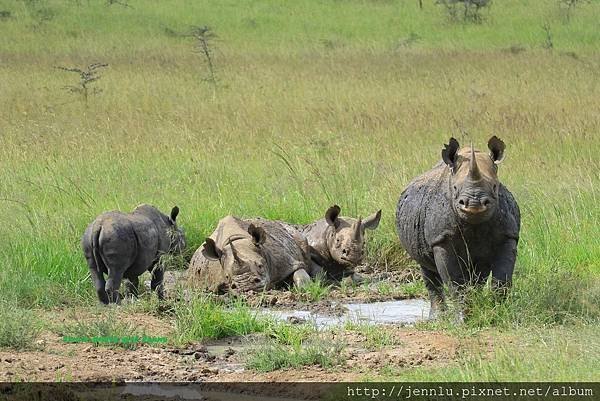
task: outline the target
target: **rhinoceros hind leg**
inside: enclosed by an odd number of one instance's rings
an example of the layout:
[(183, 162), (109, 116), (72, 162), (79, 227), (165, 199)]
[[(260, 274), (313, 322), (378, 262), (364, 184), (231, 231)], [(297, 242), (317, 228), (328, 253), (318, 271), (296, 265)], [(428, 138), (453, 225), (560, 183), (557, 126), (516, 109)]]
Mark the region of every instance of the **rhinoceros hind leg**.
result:
[(293, 280), (295, 287), (300, 288), (304, 287), (311, 282), (311, 279), (305, 269), (299, 269), (294, 272), (293, 276)]
[(98, 271), (95, 265), (89, 267), (91, 277), (99, 299), (102, 304), (109, 304), (109, 299), (105, 289), (106, 282), (102, 273)]
[(152, 271), (151, 286), (151, 290), (156, 292), (159, 300), (164, 300), (164, 289), (163, 285), (164, 271), (162, 268), (157, 267)]
[(120, 297), (119, 290), (123, 276), (123, 272), (119, 269), (109, 269), (108, 278), (106, 282), (105, 289), (109, 299), (109, 302), (120, 303)]
[(127, 277), (127, 281), (125, 282), (126, 286), (126, 294), (127, 296), (131, 295), (132, 297), (137, 298), (139, 293), (139, 278), (136, 276), (132, 277)]

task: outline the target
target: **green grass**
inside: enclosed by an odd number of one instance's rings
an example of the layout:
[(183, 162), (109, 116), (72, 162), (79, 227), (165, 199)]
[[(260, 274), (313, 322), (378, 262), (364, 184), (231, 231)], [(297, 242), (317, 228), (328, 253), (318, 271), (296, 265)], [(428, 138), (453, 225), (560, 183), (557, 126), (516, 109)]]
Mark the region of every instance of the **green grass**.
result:
[(300, 287), (293, 286), (290, 290), (297, 295), (301, 299), (308, 302), (316, 302), (326, 297), (329, 293), (333, 285), (327, 283), (326, 278), (324, 273), (320, 273), (314, 278), (311, 281)]
[[(597, 380), (597, 372), (600, 367), (600, 362), (597, 356), (600, 350), (599, 331), (597, 325), (576, 325), (568, 328), (541, 326), (537, 328), (530, 327), (525, 330), (518, 330), (509, 334), (493, 335), (489, 340), (492, 346), (479, 344), (477, 348), (473, 343), (463, 348), (458, 359), (449, 365), (441, 367), (419, 367), (410, 369), (386, 368), (383, 375), (364, 377), (364, 379), (386, 380), (429, 381), (515, 381), (573, 381), (592, 382)], [(463, 332), (462, 336), (470, 336)], [(489, 350), (482, 352), (481, 348)]]
[(38, 321), (39, 317), (35, 315), (34, 311), (24, 309), (17, 307), (13, 304), (2, 302), (0, 305), (0, 347), (8, 347), (19, 350), (32, 349), (35, 347), (35, 343), (41, 330), (41, 326)]
[[(597, 111), (600, 38), (600, 2), (591, 2), (575, 9), (567, 20), (555, 1), (513, 0), (494, 1), (482, 24), (451, 23), (440, 8), (427, 1), (421, 12), (416, 1), (277, 1), (229, 2), (217, 1), (155, 2), (130, 1), (134, 9), (106, 5), (105, 1), (74, 2), (58, 0), (22, 1), (0, 0), (0, 10), (11, 11), (11, 17), (0, 21), (3, 39), (0, 43), (0, 206), (0, 299), (24, 309), (93, 305), (97, 302), (79, 244), (84, 228), (101, 212), (115, 209), (128, 210), (145, 201), (167, 212), (175, 204), (181, 208), (180, 220), (188, 237), (188, 258), (223, 215), (259, 216), (303, 224), (319, 219), (330, 204), (340, 204), (343, 215), (364, 215), (383, 208), (381, 227), (368, 234), (368, 262), (393, 269), (415, 268), (400, 248), (394, 227), (394, 209), (405, 184), (437, 162), (443, 145), (451, 135), (482, 148), (491, 135), (499, 135), (507, 144), (507, 159), (499, 168), (500, 179), (514, 193), (522, 211), (522, 228), (513, 291), (504, 305), (496, 305), (485, 291), (475, 295), (469, 329), (492, 327), (515, 331), (537, 326), (599, 325), (598, 298), (600, 269), (600, 115)], [(236, 307), (231, 316), (223, 306), (197, 300), (176, 306), (181, 341), (262, 330), (250, 310)], [(206, 24), (215, 31), (214, 62), (219, 83), (216, 93), (206, 81), (206, 65), (189, 38), (168, 33)], [(53, 67), (83, 66), (100, 61), (109, 63), (93, 86), (102, 90), (86, 103), (63, 87), (77, 83), (77, 77)], [(544, 23), (551, 28), (554, 50), (544, 49)], [(319, 299), (327, 294), (323, 286), (314, 286), (307, 299)], [(403, 288), (407, 293), (422, 294), (422, 284)], [(174, 268), (182, 268), (182, 260), (172, 260)], [(509, 50), (521, 46), (522, 53)]]
[[(0, 9), (10, 11), (14, 17), (0, 22), (9, 37), (22, 37), (27, 40), (20, 42), (5, 41), (4, 48), (14, 57), (35, 55), (51, 56), (54, 49), (60, 53), (87, 56), (109, 51), (117, 58), (131, 58), (130, 49), (140, 54), (164, 54), (167, 60), (182, 50), (189, 38), (175, 36), (172, 32), (188, 32), (193, 25), (208, 25), (216, 31), (223, 46), (229, 49), (244, 49), (250, 52), (277, 53), (352, 51), (356, 49), (402, 51), (409, 47), (443, 49), (472, 49), (507, 48), (517, 43), (528, 48), (539, 47), (544, 40), (543, 23), (550, 24), (556, 47), (574, 50), (597, 50), (600, 37), (595, 25), (600, 11), (597, 1), (577, 7), (567, 20), (557, 1), (531, 0), (525, 1), (513, 0), (497, 1), (485, 15), (485, 24), (456, 24), (449, 21), (443, 7), (426, 2), (423, 11), (419, 9), (416, 1), (373, 1), (355, 0), (336, 2), (301, 0), (291, 3), (281, 0), (248, 2), (196, 1), (187, 0), (174, 7), (168, 2), (128, 1), (134, 8), (107, 7), (104, 0), (95, 0), (78, 5), (63, 0), (21, 1), (1, 0)], [(35, 40), (44, 34), (45, 41)]]
[(343, 350), (345, 345), (338, 341), (330, 340), (320, 336), (314, 336), (312, 338), (299, 344), (291, 345), (287, 345), (276, 341), (272, 341), (265, 344), (261, 344), (248, 352), (246, 363), (247, 368), (262, 372), (268, 372), (281, 369), (290, 368), (300, 368), (306, 366), (319, 366), (325, 368), (330, 368), (340, 364), (344, 361)]
[(280, 322), (271, 322), (265, 331), (266, 334), (276, 342), (280, 344), (293, 346), (297, 347), (302, 345), (315, 331), (314, 326), (307, 324), (294, 325)]
[(229, 306), (209, 296), (200, 294), (195, 296), (188, 301), (177, 303), (174, 310), (176, 327), (175, 332), (176, 343), (184, 343), (209, 339), (216, 339), (231, 336), (236, 336), (265, 331), (269, 326), (270, 320), (257, 314), (241, 301), (235, 301)]
[[(159, 18), (185, 21), (190, 12), (173, 11), (158, 3), (136, 9), (136, 13), (97, 3), (82, 7), (49, 1), (46, 6), (59, 9), (42, 30), (32, 30), (25, 3), (3, 4), (16, 17), (4, 22), (7, 38), (0, 49), (6, 60), (1, 70), (0, 129), (2, 133), (0, 199), (9, 212), (0, 216), (1, 298), (18, 300), (23, 307), (90, 304), (96, 301), (78, 242), (86, 225), (103, 210), (129, 209), (148, 201), (167, 211), (174, 204), (181, 206), (181, 221), (188, 235), (191, 254), (223, 215), (260, 216), (304, 223), (317, 219), (331, 203), (340, 203), (344, 214), (356, 215), (383, 208), (381, 228), (369, 234), (370, 261), (378, 264), (380, 257), (396, 269), (406, 264), (394, 231), (393, 211), (400, 192), (410, 179), (436, 163), (443, 143), (463, 125), (480, 147), (493, 132), (506, 140), (508, 157), (499, 173), (523, 208), (523, 227), (515, 282), (527, 283), (533, 274), (558, 280), (564, 272), (590, 273), (597, 280), (600, 256), (598, 228), (598, 142), (591, 139), (599, 127), (594, 86), (597, 40), (581, 41), (580, 30), (595, 35), (589, 20), (597, 11), (596, 4), (584, 5), (566, 25), (549, 5), (520, 9), (521, 2), (503, 2), (492, 7), (493, 21), (466, 27), (438, 23), (443, 16), (433, 6), (420, 13), (413, 4), (377, 3), (365, 14), (363, 2), (313, 5), (341, 15), (320, 28), (339, 31), (351, 45), (334, 51), (314, 49), (310, 42), (319, 42), (320, 32), (309, 30), (293, 45), (277, 46), (263, 37), (286, 18), (279, 8), (265, 7), (276, 15), (253, 36), (253, 26), (223, 24), (229, 6), (200, 2), (189, 6), (211, 8), (204, 14), (219, 35), (216, 67), (222, 84), (215, 100), (211, 89), (201, 81), (206, 68), (187, 39), (167, 37), (161, 29), (147, 36)], [(381, 34), (362, 42), (349, 33), (354, 12), (368, 21), (393, 9), (400, 9), (398, 18), (412, 17), (429, 20), (427, 45), (399, 52), (388, 49)], [(526, 32), (537, 25), (520, 23), (534, 19), (554, 21), (582, 60), (536, 49), (515, 55), (498, 50), (512, 43), (500, 38), (509, 32), (524, 43), (535, 38)], [(95, 85), (104, 92), (91, 98), (87, 107), (61, 88), (75, 78), (52, 67), (56, 65), (83, 64), (105, 59), (110, 65)], [(306, 1), (293, 5), (299, 20), (314, 13)], [(297, 33), (296, 19), (276, 40), (291, 40)], [(377, 25), (390, 38), (403, 24)], [(88, 43), (66, 33), (75, 24)], [(289, 167), (277, 155), (283, 148)]]
[(87, 339), (86, 342), (102, 345), (118, 346), (129, 349), (135, 349), (141, 342), (133, 339), (146, 337), (146, 332), (137, 328), (133, 324), (122, 321), (115, 311), (107, 310), (98, 312), (97, 316), (89, 319), (82, 320), (75, 317), (75, 321), (59, 325), (54, 330), (64, 338), (81, 339)]
[(364, 346), (369, 350), (373, 351), (382, 349), (389, 346), (400, 345), (400, 341), (396, 338), (388, 328), (366, 323), (354, 322), (349, 322), (344, 325), (344, 329), (347, 330), (356, 332), (364, 336), (365, 340)]

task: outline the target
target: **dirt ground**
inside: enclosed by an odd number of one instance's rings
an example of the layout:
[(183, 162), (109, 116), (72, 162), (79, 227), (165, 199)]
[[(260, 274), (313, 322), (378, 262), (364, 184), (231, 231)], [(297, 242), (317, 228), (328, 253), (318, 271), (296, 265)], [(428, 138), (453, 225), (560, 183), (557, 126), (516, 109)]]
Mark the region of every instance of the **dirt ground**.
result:
[[(344, 364), (328, 369), (317, 367), (307, 367), (300, 369), (288, 369), (264, 373), (244, 369), (244, 355), (253, 342), (260, 340), (261, 335), (254, 335), (193, 344), (178, 349), (168, 345), (153, 345), (143, 344), (134, 349), (128, 349), (112, 345), (95, 345), (88, 343), (64, 343), (63, 337), (51, 332), (44, 332), (36, 344), (36, 351), (17, 351), (6, 349), (0, 350), (0, 381), (232, 381), (350, 381), (355, 380), (384, 366), (405, 367), (438, 365), (447, 363), (455, 359), (459, 346), (458, 341), (445, 334), (431, 331), (420, 331), (413, 328), (387, 326), (398, 345), (371, 351), (364, 346), (365, 339), (357, 332), (344, 332), (338, 335), (349, 345), (344, 349), (346, 360)], [(169, 334), (173, 329), (168, 321), (137, 312), (127, 319), (157, 336)]]
[[(355, 331), (341, 331), (334, 335), (345, 344), (343, 363), (328, 369), (316, 366), (293, 369), (286, 369), (265, 373), (245, 369), (245, 358), (251, 348), (264, 339), (262, 334), (189, 344), (181, 349), (168, 344), (142, 344), (131, 349), (110, 345), (95, 345), (91, 343), (66, 343), (57, 331), (47, 328), (39, 337), (34, 350), (20, 351), (0, 348), (0, 381), (34, 381), (38, 382), (61, 381), (113, 381), (244, 382), (355, 381), (378, 372), (382, 367), (405, 368), (420, 366), (438, 366), (450, 363), (457, 358), (461, 345), (457, 339), (441, 332), (420, 330), (410, 327), (387, 325), (380, 328), (389, 332), (395, 345), (385, 346), (374, 351), (366, 343), (366, 337)], [(342, 312), (339, 300), (369, 302), (401, 298), (394, 294), (380, 295), (367, 285), (348, 291), (333, 288), (325, 299), (317, 302), (307, 302), (289, 291), (273, 290), (264, 294), (247, 297), (248, 303), (254, 306), (267, 306), (273, 308), (299, 308), (334, 315)], [(167, 315), (156, 315), (139, 312), (119, 313), (119, 320), (155, 337), (169, 337), (175, 329), (173, 320)], [(93, 320), (97, 317), (91, 309), (80, 308), (40, 312), (51, 328), (77, 321)], [(405, 282), (413, 277), (394, 276), (384, 272), (371, 270), (366, 273), (374, 286), (381, 278), (397, 284)]]

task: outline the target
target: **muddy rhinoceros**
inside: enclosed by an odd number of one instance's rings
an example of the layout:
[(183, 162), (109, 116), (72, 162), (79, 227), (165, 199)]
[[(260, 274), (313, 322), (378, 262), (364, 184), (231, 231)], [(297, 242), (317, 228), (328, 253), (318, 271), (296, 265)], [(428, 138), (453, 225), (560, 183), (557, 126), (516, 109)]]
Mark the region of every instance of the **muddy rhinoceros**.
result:
[(325, 217), (310, 224), (293, 226), (306, 238), (309, 245), (311, 258), (313, 265), (310, 270), (313, 273), (322, 269), (332, 278), (339, 279), (346, 273), (351, 271), (363, 261), (365, 244), (365, 229), (375, 230), (378, 226), (381, 218), (381, 209), (364, 220), (340, 216), (341, 208), (334, 204), (325, 212)]
[(278, 222), (260, 219), (241, 219), (230, 215), (220, 220), (215, 230), (196, 251), (190, 262), (187, 276), (192, 285), (215, 292), (221, 293), (229, 291), (237, 292), (260, 291), (274, 287), (291, 277), (298, 284), (305, 283), (310, 260), (306, 240), (296, 233)]
[(459, 301), (457, 320), (462, 321), (461, 289), (467, 283), (484, 283), (491, 273), (494, 285), (505, 290), (511, 282), (516, 256), (520, 227), (520, 214), (518, 206), (511, 193), (499, 182), (497, 174), (498, 165), (504, 158), (505, 144), (494, 135), (488, 142), (489, 153), (475, 150), (472, 146), (460, 149), (458, 141), (452, 138), (442, 151), (442, 160), (433, 169), (414, 179), (402, 193), (397, 206), (396, 227), (401, 243), (411, 257), (420, 264), (423, 277), (431, 299), (430, 319), (436, 317), (439, 311), (445, 308), (443, 289), (444, 284), (448, 285), (455, 300)]
[[(180, 209), (175, 205), (169, 217), (151, 205), (143, 204), (138, 206), (130, 213), (115, 211), (106, 212), (98, 216), (86, 229), (82, 238), (81, 243), (98, 297), (102, 303), (120, 302), (119, 288), (123, 278), (127, 278), (127, 289), (135, 295), (138, 287), (138, 276), (147, 270), (152, 273), (151, 286), (152, 290), (156, 290), (160, 299), (163, 295), (162, 291), (163, 269), (154, 267), (162, 254), (181, 252), (185, 247), (185, 237), (183, 232), (175, 222)], [(108, 278), (105, 282), (104, 274), (108, 274)]]

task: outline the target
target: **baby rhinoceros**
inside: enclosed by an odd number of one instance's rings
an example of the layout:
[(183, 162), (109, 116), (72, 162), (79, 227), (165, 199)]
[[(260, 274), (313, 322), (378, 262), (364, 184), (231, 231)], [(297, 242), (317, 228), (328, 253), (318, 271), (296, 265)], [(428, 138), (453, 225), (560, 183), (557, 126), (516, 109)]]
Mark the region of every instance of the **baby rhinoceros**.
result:
[(219, 221), (217, 228), (192, 257), (188, 271), (188, 278), (193, 285), (213, 292), (222, 293), (230, 291), (237, 292), (262, 291), (273, 287), (291, 277), (296, 281), (305, 279), (308, 275), (307, 271), (309, 262), (308, 245), (305, 239), (298, 234), (291, 231), (278, 222), (260, 219), (241, 219), (231, 216), (227, 216)]
[[(139, 281), (137, 277), (146, 271), (152, 272), (151, 289), (156, 290), (159, 298), (163, 298), (162, 282), (164, 273), (163, 269), (156, 265), (161, 255), (167, 253), (179, 253), (185, 248), (185, 237), (182, 229), (177, 226), (176, 221), (179, 209), (176, 205), (172, 210), (169, 217), (151, 205), (143, 204), (138, 206), (130, 213), (125, 213), (118, 211), (112, 211), (101, 214), (86, 229), (82, 238), (81, 243), (98, 297), (102, 303), (120, 302), (119, 288), (123, 278), (127, 279), (127, 290), (136, 296)], [(104, 274), (108, 274), (108, 280), (104, 279)]]
[(497, 174), (498, 165), (504, 158), (505, 144), (494, 135), (488, 142), (489, 153), (475, 150), (472, 146), (460, 149), (458, 141), (452, 138), (442, 151), (442, 160), (431, 170), (413, 180), (400, 196), (396, 214), (396, 226), (400, 241), (410, 256), (420, 264), (423, 277), (431, 299), (430, 319), (436, 317), (439, 311), (444, 309), (443, 284), (448, 285), (453, 298), (459, 302), (457, 321), (463, 321), (463, 311), (460, 303), (465, 285), (471, 283), (484, 283), (491, 273), (494, 286), (505, 292), (511, 282), (516, 257), (520, 226), (520, 213), (517, 203), (505, 186), (500, 183)]
[(339, 279), (346, 273), (350, 272), (363, 261), (365, 253), (365, 229), (375, 230), (378, 226), (381, 218), (381, 210), (380, 210), (363, 220), (359, 217), (358, 219), (340, 216), (341, 208), (337, 205), (333, 205), (326, 212), (324, 218), (310, 224), (294, 226), (306, 238), (310, 248), (310, 254), (313, 264), (312, 271), (323, 270), (333, 278)]

